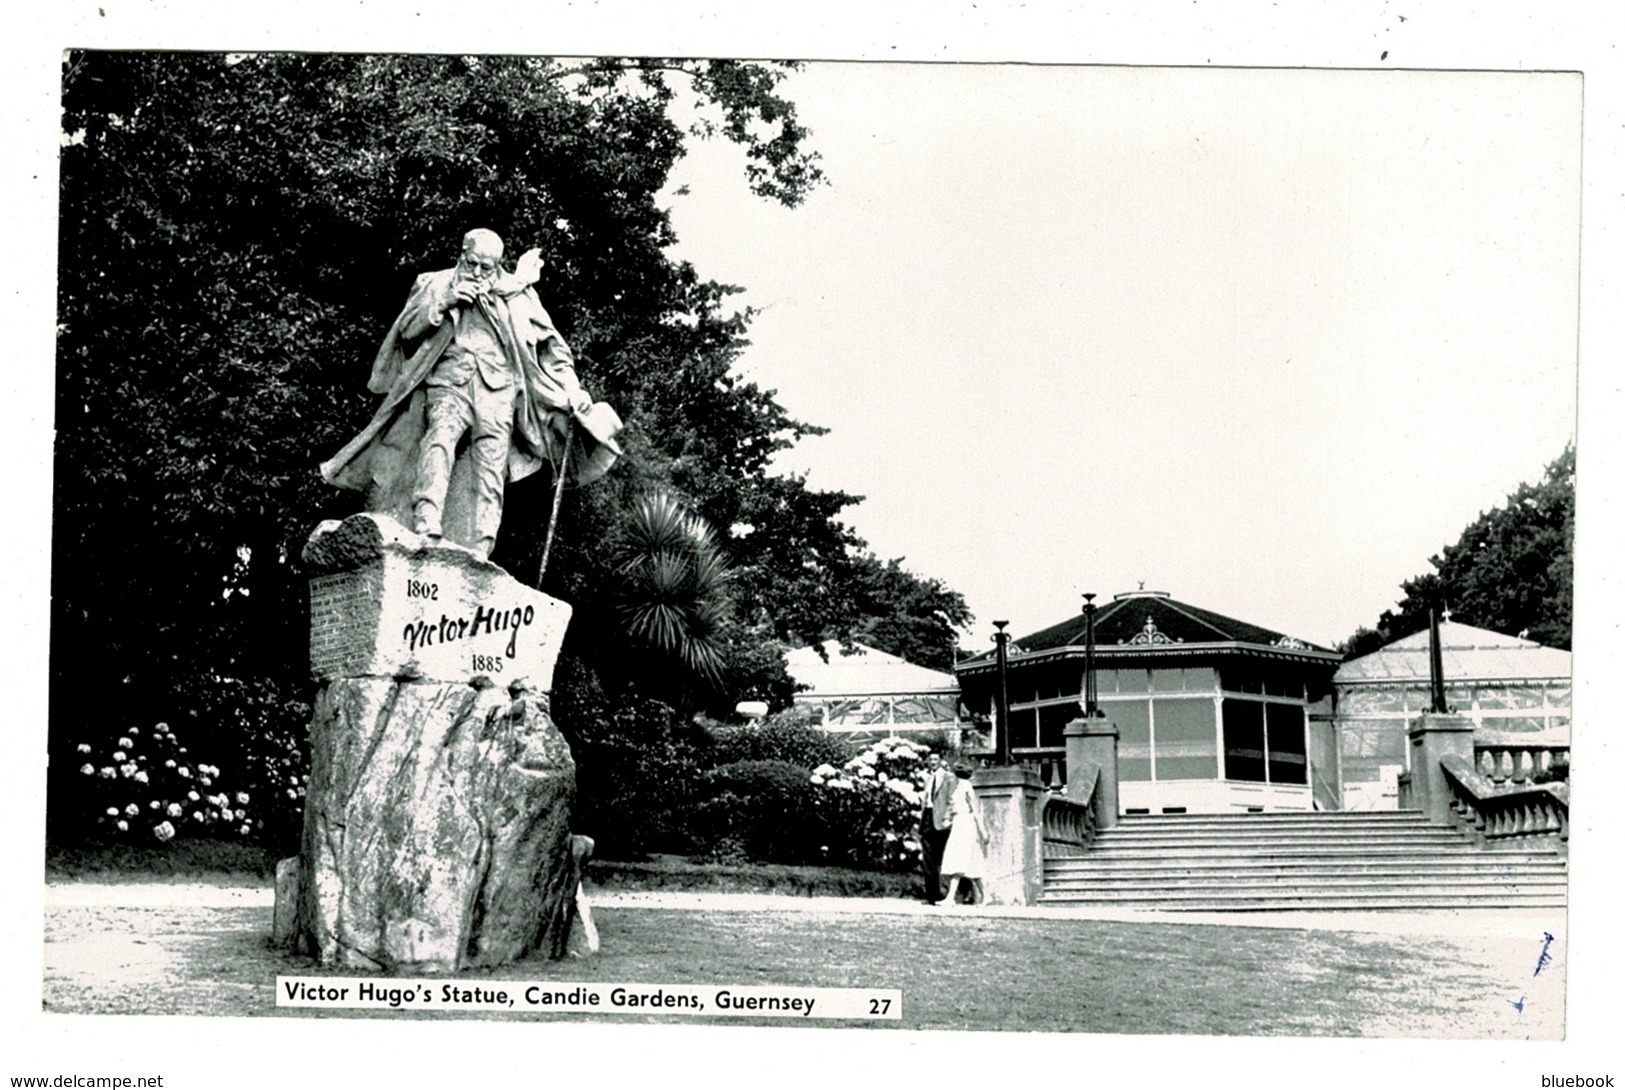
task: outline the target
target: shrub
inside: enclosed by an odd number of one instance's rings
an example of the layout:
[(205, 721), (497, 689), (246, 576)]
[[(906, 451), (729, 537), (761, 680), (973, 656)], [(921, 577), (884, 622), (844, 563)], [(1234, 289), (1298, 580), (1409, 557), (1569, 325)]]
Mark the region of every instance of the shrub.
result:
[(313, 709), (300, 691), (269, 679), (221, 679), (197, 693), (185, 718), (187, 736), (194, 739), (193, 749), (228, 771), (255, 801), (255, 838), (286, 851), (296, 850), (302, 823), (309, 769), (309, 726)]
[(910, 869), (919, 863), (918, 817), (927, 774), (926, 761), (930, 748), (904, 738), (887, 738), (873, 744), (837, 768), (827, 763), (814, 769), (810, 781), (814, 789), (814, 809), (825, 832), (824, 861), (863, 868), (898, 871)]
[(104, 841), (161, 845), (177, 837), (200, 836), (252, 841), (285, 852), (297, 845), (308, 775), (308, 725), (311, 707), (294, 688), (266, 679), (246, 679), (189, 677), (157, 695), (128, 695), (109, 706), (113, 714), (86, 714), (63, 728), (53, 743), (49, 773), (48, 840), (60, 847)]
[(780, 760), (747, 760), (725, 764), (711, 770), (704, 777), (708, 797), (697, 807), (695, 828), (708, 840), (713, 857), (726, 860), (745, 859), (762, 862), (787, 863), (817, 861), (822, 838), (813, 803), (809, 769)]
[(712, 731), (716, 739), (718, 760), (722, 763), (749, 761), (779, 761), (814, 768), (822, 764), (844, 764), (853, 754), (851, 743), (839, 735), (831, 734), (818, 726), (819, 714), (816, 709), (793, 708), (768, 718), (759, 725), (728, 727), (713, 725)]
[(167, 842), (182, 834), (208, 833), (247, 837), (264, 823), (250, 812), (251, 795), (233, 784), (217, 766), (197, 761), (165, 722), (146, 730), (132, 725), (109, 745), (98, 747), (86, 742), (77, 743), (78, 770), (83, 782), (75, 798), (104, 835), (145, 844)]
[(625, 859), (652, 852), (689, 852), (699, 843), (693, 832), (694, 808), (702, 797), (702, 771), (713, 763), (709, 733), (683, 719), (670, 705), (625, 693), (616, 702), (605, 695), (591, 674), (578, 666), (562, 663), (552, 706), (555, 720), (571, 745), (576, 765), (577, 796), (572, 819), (572, 831), (595, 837), (602, 857)]

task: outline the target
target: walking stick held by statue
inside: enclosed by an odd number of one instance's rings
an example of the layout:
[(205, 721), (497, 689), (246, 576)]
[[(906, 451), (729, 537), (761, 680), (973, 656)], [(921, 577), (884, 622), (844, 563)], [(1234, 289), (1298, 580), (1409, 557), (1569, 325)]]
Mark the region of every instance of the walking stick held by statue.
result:
[(562, 452), (556, 467), (556, 481), (549, 522), (535, 585), (538, 590), (541, 588), (557, 526), (561, 507), (571, 443), (574, 437), (574, 429), (573, 420), (567, 420), (565, 438)]

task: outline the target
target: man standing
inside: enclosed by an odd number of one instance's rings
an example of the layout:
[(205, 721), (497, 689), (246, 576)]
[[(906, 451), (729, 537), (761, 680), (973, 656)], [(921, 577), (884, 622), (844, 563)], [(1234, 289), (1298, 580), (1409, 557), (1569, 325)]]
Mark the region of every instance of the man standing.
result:
[(374, 362), (369, 389), (386, 397), (368, 427), (320, 469), (329, 484), (369, 491), (368, 509), (387, 514), (434, 542), (443, 538), (488, 558), (497, 537), (506, 483), (528, 476), (548, 462), (560, 473), (575, 424), (583, 442), (583, 453), (567, 471), (574, 483), (586, 483), (606, 471), (620, 452), (614, 437), (621, 423), (610, 406), (594, 403), (576, 377), (572, 354), (531, 287), (540, 273), (540, 255), (532, 250), (521, 258), (518, 275), (502, 271), (503, 241), (491, 231), (477, 228), (466, 235), (455, 268), (420, 275)]
[(945, 847), (951, 831), (954, 778), (940, 755), (933, 754), (929, 759), (930, 770), (922, 797), (920, 820), (920, 832), (926, 903), (934, 905), (942, 900), (941, 867)]

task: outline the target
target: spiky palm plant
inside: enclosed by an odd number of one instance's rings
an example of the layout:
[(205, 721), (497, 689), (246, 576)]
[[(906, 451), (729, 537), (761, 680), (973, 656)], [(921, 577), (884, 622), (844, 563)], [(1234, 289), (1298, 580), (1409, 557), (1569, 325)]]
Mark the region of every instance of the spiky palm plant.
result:
[(627, 636), (662, 660), (680, 667), (680, 673), (720, 688), (725, 668), (725, 628), (730, 606), (728, 565), (712, 529), (666, 491), (645, 492), (633, 505), (617, 537), (613, 554), (621, 581), (616, 609)]

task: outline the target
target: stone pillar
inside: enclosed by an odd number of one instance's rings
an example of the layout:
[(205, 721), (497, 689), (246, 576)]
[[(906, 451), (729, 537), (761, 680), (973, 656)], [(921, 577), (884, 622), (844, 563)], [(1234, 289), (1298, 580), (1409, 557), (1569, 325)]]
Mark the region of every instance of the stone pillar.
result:
[(1094, 788), (1097, 829), (1110, 829), (1119, 822), (1118, 751), (1119, 732), (1114, 723), (1106, 717), (1072, 719), (1064, 729), (1068, 776), (1067, 797), (1081, 803), (1088, 801), (1075, 795), (1081, 791), (1086, 778), (1077, 774), (1090, 767), (1097, 769), (1098, 777)]
[(1459, 756), (1471, 766), (1474, 757), (1473, 722), (1466, 716), (1428, 712), (1423, 714), (1417, 724), (1408, 731), (1410, 746), (1410, 804), (1420, 810), (1433, 822), (1450, 824), (1451, 794), (1440, 767), (1440, 761), (1447, 756)]
[(311, 574), (311, 663), (318, 685), (311, 731), (312, 764), (297, 880), (278, 883), (298, 889), (293, 943), (326, 966), (391, 971), (440, 972), (505, 964), (538, 949), (559, 956), (565, 945), (577, 883), (568, 825), (575, 784), (572, 755), (549, 715), (547, 694), (570, 611), (567, 605), (524, 586), (487, 561), (459, 548), (427, 541), (385, 516), (364, 514), (319, 526), (303, 553)]
[(299, 900), (299, 857), (282, 859), (275, 868), (272, 942), (274, 946), (285, 949), (297, 946), (299, 939), (299, 926), (297, 912)]
[(1045, 791), (1038, 772), (1022, 767), (1000, 767), (976, 771), (972, 782), (987, 834), (984, 886), (986, 903), (996, 905), (1030, 905), (1036, 903), (1042, 890), (1042, 841), (1041, 804)]

